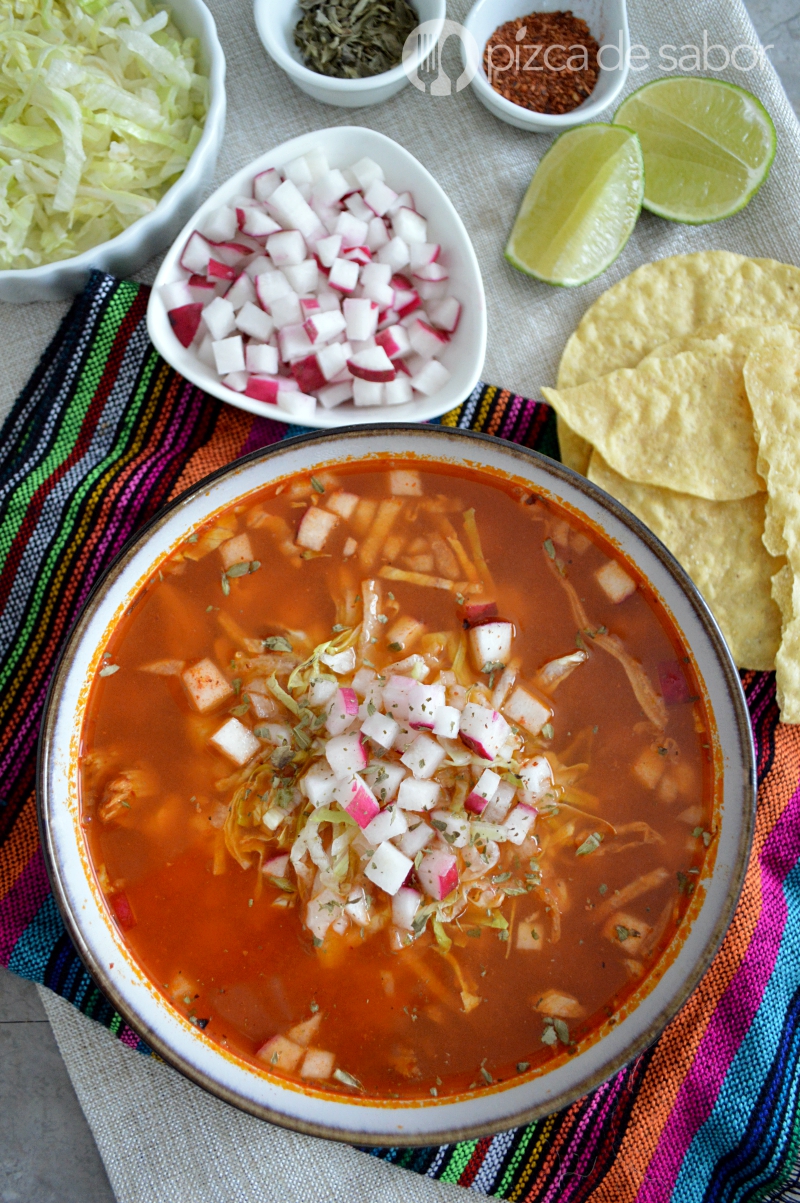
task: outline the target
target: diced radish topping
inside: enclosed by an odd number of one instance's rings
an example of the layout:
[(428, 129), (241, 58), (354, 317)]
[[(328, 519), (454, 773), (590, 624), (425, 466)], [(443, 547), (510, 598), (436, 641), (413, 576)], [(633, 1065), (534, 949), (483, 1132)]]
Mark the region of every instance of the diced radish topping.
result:
[(312, 200), (326, 206), (332, 206), (341, 200), (350, 190), (350, 186), (341, 171), (334, 169), (329, 171), (314, 183), (312, 191)]
[(271, 1038), (257, 1050), (256, 1056), (271, 1068), (289, 1073), (294, 1072), (305, 1054), (304, 1048), (280, 1034)]
[(531, 804), (541, 799), (553, 783), (553, 773), (549, 762), (546, 757), (541, 755), (534, 757), (518, 771), (523, 784), (522, 795), (525, 802)]
[(188, 281), (180, 280), (161, 286), (159, 290), (159, 294), (167, 311), (177, 309), (196, 302)]
[(410, 343), (407, 332), (401, 325), (393, 325), (376, 335), (376, 344), (384, 349), (391, 360), (405, 356), (410, 351)]
[(346, 324), (347, 339), (357, 341), (365, 341), (373, 337), (376, 333), (378, 317), (378, 307), (374, 302), (366, 298), (346, 298), (343, 303), (343, 313)]
[(325, 755), (329, 765), (336, 777), (342, 778), (349, 777), (365, 768), (368, 761), (367, 751), (359, 732), (336, 736), (327, 741), (325, 749)]
[(363, 774), (376, 796), (383, 805), (394, 800), (402, 783), (407, 777), (407, 770), (401, 765), (393, 761), (373, 763)]
[(422, 820), (413, 815), (409, 820), (409, 827), (407, 832), (394, 840), (396, 846), (406, 855), (413, 859), (426, 847), (432, 842), (436, 834), (435, 830)]
[(262, 871), (264, 875), (278, 877), (284, 877), (287, 870), (290, 857), (288, 853), (273, 857), (265, 862), (262, 867)]
[(203, 319), (213, 340), (225, 339), (235, 328), (235, 314), (232, 306), (225, 298), (217, 297), (203, 309)]
[(297, 295), (293, 291), (271, 301), (268, 307), (276, 329), (280, 330), (289, 325), (297, 325), (301, 323), (302, 315)]
[(227, 387), (234, 391), (243, 392), (249, 380), (249, 373), (246, 371), (233, 372), (221, 377), (222, 383)]
[(236, 277), (237, 273), (234, 267), (223, 264), (211, 257), (208, 264), (207, 271), (207, 275), (210, 280), (214, 280), (233, 281)]
[(335, 775), (328, 765), (318, 762), (311, 767), (302, 779), (301, 788), (315, 809), (333, 804), (337, 797), (337, 789), (340, 784)]
[(328, 537), (338, 522), (338, 517), (329, 511), (312, 506), (305, 511), (298, 530), (296, 541), (299, 546), (315, 551), (321, 551)]
[(483, 821), (502, 824), (514, 800), (516, 792), (513, 786), (505, 781), (501, 781), (494, 797), (487, 805), (482, 814)]
[(475, 625), (481, 620), (489, 618), (496, 617), (498, 613), (496, 602), (492, 601), (478, 602), (480, 601), (467, 601), (463, 608), (464, 617), (470, 625)]
[(210, 242), (211, 256), (216, 261), (229, 267), (239, 267), (251, 254), (250, 248), (244, 244), (233, 242)]
[(446, 751), (437, 741), (426, 734), (420, 734), (412, 743), (401, 758), (401, 762), (409, 768), (415, 777), (423, 780), (432, 777), (440, 766), (446, 755)]
[(293, 291), (285, 275), (280, 271), (271, 270), (257, 274), (254, 281), (258, 300), (262, 307), (267, 308), (275, 300), (282, 296), (289, 295)]
[(422, 902), (422, 895), (417, 891), (407, 887), (402, 887), (393, 895), (392, 908), (392, 919), (395, 926), (404, 930), (411, 930), (414, 918)]
[(676, 660), (658, 662), (658, 676), (664, 702), (667, 706), (680, 705), (693, 700), (692, 695), (684, 674)]
[(349, 169), (355, 178), (360, 189), (365, 192), (377, 181), (383, 181), (385, 177), (382, 169), (378, 163), (368, 157), (363, 157)]
[(243, 208), (237, 208), (236, 213), (238, 228), (244, 234), (257, 239), (266, 237), (280, 230), (280, 226), (263, 210), (250, 206)]
[(396, 370), (383, 348), (377, 346), (356, 353), (347, 360), (347, 366), (353, 375), (359, 379), (368, 381), (384, 383), (393, 380), (396, 375)]
[(368, 716), (362, 724), (361, 732), (386, 750), (392, 747), (400, 729), (398, 723), (392, 718), (377, 711), (373, 714)]
[(522, 686), (517, 686), (504, 706), (504, 710), (508, 718), (522, 726), (532, 735), (538, 735), (543, 727), (551, 718), (553, 713), (552, 709), (546, 701), (533, 693), (530, 689)]
[(446, 705), (438, 707), (434, 712), (432, 731), (434, 735), (454, 739), (458, 737), (461, 715), (459, 710), (451, 706)]
[(253, 182), (254, 198), (260, 202), (264, 202), (268, 200), (279, 186), (281, 182), (281, 177), (279, 172), (275, 168), (270, 168), (256, 175)]
[(522, 844), (534, 823), (537, 815), (536, 809), (520, 802), (511, 812), (505, 821), (506, 837), (509, 841), (517, 845)]
[(352, 385), (354, 405), (363, 407), (384, 405), (385, 400), (385, 386), (382, 382), (371, 381), (360, 378), (354, 378)]
[(201, 713), (206, 713), (231, 696), (233, 692), (232, 687), (215, 663), (209, 659), (203, 659), (181, 673), (181, 679), (196, 709)]
[(427, 243), (427, 221), (412, 209), (401, 207), (392, 213), (392, 227), (396, 236), (408, 243)]
[(496, 796), (501, 780), (499, 776), (491, 770), (487, 769), (482, 774), (472, 791), (468, 796), (465, 802), (465, 808), (476, 814), (482, 814), (488, 804)]
[(451, 853), (442, 849), (436, 849), (424, 854), (417, 871), (417, 877), (425, 893), (436, 901), (441, 901), (456, 889), (459, 881), (458, 864), (455, 856)]
[(358, 282), (359, 270), (359, 264), (342, 258), (337, 258), (331, 266), (328, 277), (328, 283), (331, 288), (345, 294), (352, 294)]
[(290, 363), (297, 359), (303, 358), (312, 353), (312, 344), (302, 325), (298, 323), (283, 327), (278, 334), (278, 343), (281, 359), (286, 363)]
[[(349, 382), (343, 382), (338, 384), (330, 384), (317, 391), (317, 398), (324, 408), (331, 409), (353, 398), (353, 385)], [(352, 554), (355, 548), (350, 552), (344, 552), (345, 555)], [(350, 538), (349, 543), (355, 542)]]
[(402, 853), (392, 843), (383, 842), (375, 849), (364, 870), (365, 876), (386, 893), (394, 896), (403, 885), (414, 866), (414, 862)]
[(278, 352), (276, 348), (264, 343), (251, 343), (245, 349), (245, 364), (247, 372), (274, 375), (278, 373)]
[(430, 396), (436, 393), (447, 383), (451, 374), (446, 367), (433, 358), (420, 371), (412, 375), (412, 384), (414, 389), (426, 396)]
[[(326, 724), (328, 732), (332, 735), (342, 734), (352, 726), (358, 714), (358, 699), (353, 689), (339, 687), (328, 706), (326, 716)], [(312, 511), (319, 514), (326, 514), (335, 521), (336, 517), (328, 512), (316, 509)]]
[(195, 231), (190, 236), (180, 260), (180, 266), (191, 274), (205, 275), (206, 270), (211, 256), (211, 248), (207, 240)]
[(251, 279), (246, 272), (241, 272), (236, 279), (226, 294), (226, 298), (235, 311), (239, 310), (247, 303), (255, 303), (257, 299), (255, 288)]
[(344, 786), (339, 787), (340, 796), (344, 799), (343, 803), (344, 808), (358, 824), (362, 829), (366, 828), (380, 811), (379, 804), (369, 788), (359, 775), (356, 776)]
[(443, 837), (450, 847), (459, 848), (465, 847), (469, 841), (470, 831), (469, 820), (444, 809), (433, 811), (431, 821), (436, 829)]
[(501, 665), (505, 667), (509, 660), (514, 636), (514, 627), (512, 623), (502, 619), (496, 620), (490, 619), (472, 627), (468, 633), (468, 642), (473, 663), (478, 672), (497, 670), (487, 667), (493, 665)]
[(344, 202), (345, 208), (356, 218), (368, 225), (369, 221), (373, 218), (374, 212), (365, 202), (360, 193), (356, 192), (348, 195)]
[(210, 742), (237, 765), (244, 765), (260, 750), (261, 746), (260, 742), (246, 726), (235, 717), (231, 717), (228, 721), (211, 736)]
[(378, 262), (389, 265), (395, 271), (399, 270), (409, 263), (410, 255), (408, 243), (396, 235), (377, 251), (377, 258)]
[(338, 234), (334, 234), (316, 242), (315, 251), (322, 266), (329, 269), (340, 254), (342, 247), (342, 236)]
[(364, 201), (377, 217), (383, 217), (397, 199), (397, 194), (381, 180), (375, 180), (364, 193)]
[(283, 270), (293, 290), (299, 295), (313, 292), (318, 288), (319, 274), (319, 269), (316, 259), (308, 258), (299, 264), (286, 266)]
[(390, 493), (394, 496), (406, 496), (417, 497), (422, 496), (423, 491), (421, 475), (417, 470), (409, 469), (392, 469), (389, 474)]
[(174, 333), (183, 347), (188, 347), (194, 339), (200, 324), (203, 308), (202, 303), (189, 303), (169, 310), (167, 316)]
[(345, 330), (346, 324), (346, 316), (337, 311), (318, 312), (306, 320), (303, 327), (312, 343), (316, 345), (330, 342)]
[(500, 713), (473, 703), (468, 703), (461, 713), (459, 736), (462, 743), (484, 759), (494, 761), (500, 750), (507, 742), (511, 734), (511, 728)]
[(413, 392), (411, 382), (406, 376), (397, 376), (394, 381), (390, 381), (383, 385), (384, 395), (384, 403), (387, 405), (399, 405), (407, 403), (411, 401), (413, 397)]
[(408, 829), (408, 822), (402, 811), (395, 805), (390, 805), (376, 816), (364, 830), (365, 839), (371, 844), (377, 844), (403, 835)]
[(414, 279), (429, 283), (439, 283), (445, 281), (449, 278), (449, 274), (445, 268), (440, 263), (430, 263), (423, 266), (412, 269)]
[(437, 330), (421, 319), (416, 318), (408, 328), (408, 336), (411, 347), (417, 354), (426, 359), (430, 358), (441, 352), (449, 341), (449, 337), (445, 332)]
[(359, 219), (349, 212), (342, 212), (337, 219), (335, 233), (342, 237), (342, 244), (344, 249), (360, 246), (364, 244), (368, 235), (368, 223)]
[(281, 268), (287, 265), (300, 264), (306, 257), (306, 245), (302, 234), (296, 230), (273, 233), (267, 240), (266, 247), (269, 255), (276, 267)]
[(374, 253), (387, 244), (389, 240), (389, 234), (385, 223), (381, 218), (375, 217), (368, 223), (367, 247)]
[(615, 604), (619, 604), (633, 594), (637, 587), (636, 583), (616, 561), (609, 561), (595, 572), (595, 578), (609, 599)]
[(366, 246), (358, 246), (343, 251), (341, 256), (348, 260), (355, 262), (360, 266), (364, 266), (369, 264), (372, 258), (371, 253)]
[(334, 1069), (336, 1058), (333, 1052), (313, 1048), (307, 1051), (299, 1071), (300, 1077), (307, 1080), (326, 1081), (331, 1077)]
[(406, 777), (400, 782), (398, 796), (398, 804), (402, 809), (412, 811), (425, 811), (430, 810), (438, 803), (441, 787), (437, 782), (430, 780), (425, 780), (415, 777)]
[(278, 399), (278, 394), (281, 382), (273, 377), (250, 376), (244, 390), (245, 395), (259, 401), (276, 404)]
[(326, 232), (319, 219), (292, 181), (286, 179), (270, 196), (268, 206), (275, 214), (279, 222), (285, 227), (299, 231), (306, 238), (311, 239), (325, 236)]
[(241, 336), (238, 335), (212, 342), (212, 351), (214, 356), (217, 372), (222, 376), (230, 373), (243, 372), (245, 368), (244, 348)]
[(198, 228), (198, 232), (209, 241), (217, 243), (232, 240), (237, 230), (237, 217), (235, 209), (223, 206), (205, 217)]

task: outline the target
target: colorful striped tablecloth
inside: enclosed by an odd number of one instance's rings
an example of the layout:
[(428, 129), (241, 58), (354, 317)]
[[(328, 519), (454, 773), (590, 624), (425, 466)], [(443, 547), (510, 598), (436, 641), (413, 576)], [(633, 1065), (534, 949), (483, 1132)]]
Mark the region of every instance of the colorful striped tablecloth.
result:
[[(148, 289), (97, 273), (71, 310), (0, 433), (0, 964), (61, 994), (132, 1047), (149, 1051), (93, 984), (72, 947), (49, 889), (37, 832), (34, 785), (36, 742), (47, 688), (61, 645), (95, 582), (134, 531), (171, 498), (215, 468), (297, 430), (229, 408), (203, 394), (168, 367), (148, 342), (145, 323)], [(758, 755), (759, 797), (755, 839), (742, 898), (718, 957), (697, 990), (657, 1043), (604, 1085), (559, 1113), (494, 1137), (431, 1148), (371, 1150), (374, 1155), (434, 1178), (521, 1203), (729, 1203), (790, 1198), (800, 1133), (800, 728), (778, 724), (773, 675), (748, 673), (743, 677)], [(557, 455), (551, 412), (543, 405), (482, 384), (462, 406), (441, 419), (445, 425), (476, 428)]]

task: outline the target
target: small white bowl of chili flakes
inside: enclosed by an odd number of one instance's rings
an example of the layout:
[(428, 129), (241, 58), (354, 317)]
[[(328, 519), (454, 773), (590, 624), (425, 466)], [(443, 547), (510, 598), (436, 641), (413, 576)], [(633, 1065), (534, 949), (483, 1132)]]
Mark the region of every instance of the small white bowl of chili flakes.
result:
[[(625, 0), (574, 0), (569, 10), (547, 1), (532, 12), (529, 0), (478, 0), (469, 12), (465, 25), (475, 42), (461, 41), (465, 67), (473, 71), (472, 88), (488, 110), (511, 126), (535, 132), (559, 132), (593, 120), (618, 99), (629, 73), (630, 41)], [(480, 58), (474, 62), (476, 44)]]

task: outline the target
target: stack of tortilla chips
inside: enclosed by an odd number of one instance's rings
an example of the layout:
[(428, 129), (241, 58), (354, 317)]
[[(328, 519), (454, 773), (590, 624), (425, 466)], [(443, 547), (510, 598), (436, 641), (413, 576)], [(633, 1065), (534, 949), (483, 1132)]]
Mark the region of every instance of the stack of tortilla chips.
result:
[(562, 459), (620, 500), (657, 534), (686, 569), (710, 605), (740, 668), (776, 669), (782, 720), (800, 723), (800, 269), (769, 260), (752, 259), (722, 251), (673, 257), (642, 267), (604, 293), (587, 312), (563, 352), (557, 388), (542, 391), (558, 414)]

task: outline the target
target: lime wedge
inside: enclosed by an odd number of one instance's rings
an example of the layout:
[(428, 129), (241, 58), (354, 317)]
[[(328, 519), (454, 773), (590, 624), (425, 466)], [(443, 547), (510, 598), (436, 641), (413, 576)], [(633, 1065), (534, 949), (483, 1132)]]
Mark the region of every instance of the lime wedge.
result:
[(645, 165), (645, 188), (644, 207), (663, 218), (691, 224), (713, 222), (732, 215), (744, 207), (766, 179), (776, 151), (776, 132), (769, 114), (757, 98), (739, 86), (710, 78), (668, 77), (644, 85), (625, 100), (614, 117), (614, 122), (636, 131), (641, 142)]
[(510, 265), (546, 283), (570, 287), (584, 284), (599, 275), (617, 258), (627, 241), (640, 212), (644, 187), (642, 154), (637, 136), (619, 125), (596, 123), (575, 128), (560, 136), (541, 159), (519, 211), (504, 254)]

